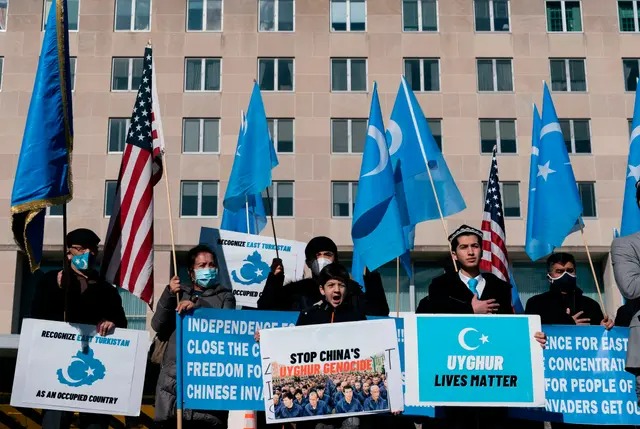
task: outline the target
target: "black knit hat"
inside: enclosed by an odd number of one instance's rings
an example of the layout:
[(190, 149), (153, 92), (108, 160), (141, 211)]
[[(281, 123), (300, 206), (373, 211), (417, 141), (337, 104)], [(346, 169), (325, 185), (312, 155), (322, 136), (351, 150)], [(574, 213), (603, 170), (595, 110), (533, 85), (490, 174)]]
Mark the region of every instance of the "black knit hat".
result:
[(72, 231), (67, 234), (66, 239), (66, 246), (78, 245), (87, 248), (97, 248), (97, 247), (101, 240), (94, 232), (88, 229), (84, 228), (80, 228)]
[(305, 254), (306, 260), (311, 260), (315, 259), (316, 254), (322, 251), (332, 251), (337, 258), (337, 247), (335, 243), (330, 238), (323, 236), (318, 236), (310, 240), (305, 249)]

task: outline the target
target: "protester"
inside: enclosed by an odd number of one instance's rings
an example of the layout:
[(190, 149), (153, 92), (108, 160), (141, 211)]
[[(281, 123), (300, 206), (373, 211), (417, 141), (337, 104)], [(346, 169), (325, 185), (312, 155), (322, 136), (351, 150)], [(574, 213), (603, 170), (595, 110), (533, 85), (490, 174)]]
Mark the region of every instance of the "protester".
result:
[[(447, 271), (442, 275), (433, 279), (429, 287), (429, 295), (420, 301), (416, 313), (461, 314), (514, 314), (511, 302), (511, 285), (490, 273), (481, 273), (479, 267), (482, 255), (482, 231), (463, 224), (448, 237), (451, 247), (451, 253), (459, 271)], [(424, 419), (424, 424), (435, 425), (443, 424), (446, 429), (503, 429), (520, 426), (520, 422), (514, 423), (508, 417), (506, 408), (476, 407), (443, 407), (443, 422)], [(539, 331), (534, 337), (543, 347), (546, 343), (546, 336)]]
[[(280, 259), (273, 259), (270, 273), (261, 296), (258, 301), (258, 309), (289, 311), (299, 311), (310, 308), (314, 304), (322, 299), (318, 289), (317, 279), (321, 270), (326, 266), (332, 263), (339, 263), (336, 244), (329, 237), (319, 236), (309, 241), (305, 249), (306, 264), (311, 271), (312, 277), (284, 285), (284, 270)], [(381, 316), (389, 316), (389, 310), (380, 275), (376, 272), (371, 272), (367, 270), (364, 277), (364, 293), (359, 284), (348, 278), (346, 284), (353, 306), (366, 315)]]
[(594, 300), (584, 295), (582, 290), (577, 286), (576, 265), (573, 255), (566, 253), (554, 253), (547, 258), (547, 275), (550, 285), (549, 291), (533, 296), (527, 301), (525, 313), (540, 315), (542, 325), (552, 324), (565, 325), (602, 325), (608, 329), (612, 328), (614, 324), (613, 320), (603, 315), (600, 305)]
[[(189, 312), (196, 308), (214, 308), (235, 309), (236, 303), (231, 289), (219, 283), (218, 265), (214, 252), (208, 247), (201, 244), (189, 250), (187, 257), (187, 265), (191, 284), (187, 286), (181, 286), (179, 276), (174, 276), (162, 294), (151, 322), (152, 327), (157, 333), (159, 338), (169, 340), (164, 356), (156, 389), (155, 420), (161, 428), (173, 428), (176, 424), (176, 388), (176, 319), (175, 312), (182, 314)], [(206, 427), (227, 428), (228, 411), (183, 410), (183, 428), (202, 428)], [(179, 303), (177, 297), (178, 293), (182, 294)]]
[[(120, 296), (116, 288), (103, 280), (95, 269), (95, 265), (100, 239), (92, 230), (81, 228), (69, 232), (66, 237), (66, 255), (70, 266), (67, 272), (59, 271), (50, 271), (43, 276), (37, 285), (31, 311), (31, 317), (38, 319), (95, 325), (97, 334), (104, 336), (113, 332), (114, 328), (127, 328), (127, 321)], [(70, 427), (74, 413), (54, 410), (43, 410), (42, 429), (65, 429)], [(105, 429), (109, 427), (110, 415), (79, 413), (79, 428)]]

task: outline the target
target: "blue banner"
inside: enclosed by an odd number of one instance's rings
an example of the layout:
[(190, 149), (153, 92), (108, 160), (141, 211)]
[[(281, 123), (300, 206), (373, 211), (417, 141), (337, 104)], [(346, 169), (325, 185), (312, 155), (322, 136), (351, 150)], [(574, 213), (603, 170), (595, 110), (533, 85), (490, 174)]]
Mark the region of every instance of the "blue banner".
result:
[(196, 309), (193, 314), (185, 317), (182, 323), (182, 376), (183, 408), (203, 410), (264, 410), (264, 403), (262, 389), (262, 375), (259, 345), (254, 338), (256, 330), (294, 325), (298, 317), (298, 312), (249, 311), (208, 309)]
[(519, 418), (576, 424), (613, 425), (640, 425), (640, 410), (635, 392), (635, 380), (633, 375), (624, 371), (629, 328), (613, 328), (609, 332), (598, 326), (559, 326), (552, 325), (542, 327), (548, 338), (547, 347), (544, 352), (545, 362), (545, 375), (546, 407), (538, 409), (510, 409), (511, 416)]

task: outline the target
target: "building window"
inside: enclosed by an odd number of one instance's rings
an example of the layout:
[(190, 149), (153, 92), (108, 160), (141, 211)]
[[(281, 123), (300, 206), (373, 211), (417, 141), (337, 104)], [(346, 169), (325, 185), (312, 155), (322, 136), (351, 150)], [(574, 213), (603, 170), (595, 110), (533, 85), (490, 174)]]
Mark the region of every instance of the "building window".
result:
[(628, 125), (628, 133), (629, 139), (632, 133), (633, 122), (633, 118), (629, 118), (627, 119)]
[(188, 0), (187, 5), (187, 31), (211, 31), (213, 32), (222, 30), (222, 0)]
[(130, 124), (130, 118), (109, 118), (108, 150), (109, 153), (122, 153), (126, 144), (127, 134)]
[(218, 58), (187, 58), (185, 61), (185, 91), (219, 91), (221, 86), (221, 60)]
[(127, 329), (142, 330), (146, 330), (146, 318), (147, 304), (139, 298), (129, 292), (128, 290), (120, 288), (116, 288), (120, 295), (127, 322)]
[(478, 87), (479, 91), (513, 91), (512, 64), (512, 59), (477, 59)]
[(331, 119), (331, 131), (332, 153), (363, 153), (364, 146), (367, 134), (367, 119)]
[(117, 181), (115, 180), (106, 180), (105, 183), (104, 206), (104, 217), (110, 217), (112, 213), (113, 209), (114, 202), (116, 197)]
[(551, 59), (550, 64), (551, 82), (553, 91), (580, 92), (585, 92), (587, 88), (586, 84), (585, 59)]
[(143, 69), (143, 57), (137, 57), (135, 58), (113, 58), (112, 73), (112, 91), (138, 91), (141, 82)]
[(546, 4), (547, 28), (548, 32), (582, 32), (581, 9), (580, 1), (547, 1)]
[(8, 6), (9, 0), (0, 0), (0, 31), (6, 31), (7, 26), (8, 10)]
[[(501, 201), (504, 217), (520, 217), (521, 215), (519, 189), (519, 182), (501, 182), (499, 184), (502, 201)], [(487, 196), (487, 182), (483, 180), (483, 195)], [(483, 208), (485, 202), (483, 200)]]
[(55, 206), (50, 206), (46, 208), (45, 216), (48, 217), (62, 217), (63, 215), (63, 205), (53, 205)]
[(498, 153), (517, 153), (515, 120), (509, 119), (486, 119), (480, 121), (481, 153), (492, 153), (494, 146), (497, 146)]
[(426, 59), (411, 58), (404, 60), (404, 74), (410, 86), (413, 91), (440, 91), (439, 72), (439, 59), (435, 58)]
[(581, 200), (583, 207), (583, 217), (597, 217), (596, 203), (595, 192), (595, 187), (593, 182), (578, 182), (578, 188)]
[(639, 67), (640, 59), (636, 58), (628, 58), (623, 60), (623, 73), (625, 88), (626, 91), (636, 91), (637, 85), (637, 81), (639, 77)]
[(574, 154), (581, 153), (587, 154), (591, 153), (590, 130), (589, 120), (567, 119), (565, 120), (559, 120), (559, 121), (564, 138), (568, 153)]
[(640, 8), (640, 1), (618, 1), (619, 28), (621, 32), (640, 32), (639, 19), (639, 15), (638, 11)]
[(358, 185), (358, 182), (332, 182), (332, 213), (333, 217), (352, 217), (354, 208)]
[(266, 91), (293, 91), (294, 85), (294, 62), (293, 58), (260, 58), (258, 61), (258, 72), (260, 89)]
[(218, 194), (218, 182), (212, 181), (181, 181), (181, 210), (180, 208), (181, 217), (208, 217), (217, 216)]
[[(67, 0), (68, 30), (71, 31), (78, 31), (79, 13), (79, 6), (80, 0)], [(46, 23), (53, 0), (45, 0), (44, 4), (43, 15), (42, 30), (46, 30)], [(3, 0), (0, 0), (0, 29), (5, 28), (2, 26), (3, 14)], [(7, 17), (7, 6), (8, 0), (4, 2), (4, 18), (5, 24)]]
[(332, 31), (365, 31), (366, 27), (366, 0), (331, 0), (331, 27)]
[(151, 5), (151, 0), (116, 0), (115, 13), (115, 31), (150, 31)]
[(294, 31), (294, 0), (259, 0), (259, 31), (280, 31), (285, 32), (290, 31)]
[(267, 198), (267, 192), (266, 190), (262, 192), (263, 204), (267, 215), (271, 215), (271, 209), (274, 216), (285, 217), (290, 217), (294, 215), (294, 182), (274, 182), (268, 187), (269, 193)]
[(273, 119), (268, 119), (268, 125), (270, 134), (277, 152), (280, 153), (293, 153), (294, 149), (294, 119), (275, 118)]
[(331, 58), (331, 87), (332, 91), (367, 91), (367, 60), (363, 58), (354, 59), (348, 58)]
[(77, 58), (75, 57), (70, 57), (70, 73), (71, 91), (75, 91), (75, 86), (76, 70)]
[(508, 32), (510, 30), (509, 13), (509, 0), (474, 0), (475, 18), (475, 27), (476, 31)]
[(3, 71), (4, 57), (0, 57), (0, 90), (2, 89), (3, 79)]
[(437, 0), (403, 0), (403, 31), (413, 31), (434, 32), (438, 31)]
[(426, 119), (437, 146), (442, 153), (442, 119)]
[(183, 153), (219, 153), (219, 137), (220, 123), (219, 119), (188, 118), (183, 120)]

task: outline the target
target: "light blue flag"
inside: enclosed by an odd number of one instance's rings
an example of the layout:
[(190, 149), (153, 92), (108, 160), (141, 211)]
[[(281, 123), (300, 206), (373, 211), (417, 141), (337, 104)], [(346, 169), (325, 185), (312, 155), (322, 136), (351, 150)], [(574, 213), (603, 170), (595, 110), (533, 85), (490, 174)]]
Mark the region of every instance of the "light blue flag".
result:
[(49, 12), (30, 104), (13, 186), (11, 199), (12, 227), (15, 241), (26, 254), (32, 271), (38, 270), (42, 256), (45, 209), (50, 206), (64, 204), (72, 199), (71, 166), (70, 159), (73, 143), (73, 121), (69, 54), (67, 4), (67, 0), (54, 0)]
[(261, 195), (262, 191), (271, 184), (272, 177), (271, 173), (273, 168), (278, 165), (278, 159), (269, 132), (266, 115), (258, 84), (254, 82), (254, 85), (242, 132), (242, 137), (239, 137), (240, 146), (236, 151), (235, 157), (223, 203), (224, 208), (235, 212), (244, 208), (246, 204), (247, 196), (256, 195)]
[[(224, 208), (221, 225), (221, 229), (238, 232), (254, 234), (259, 234), (266, 225), (267, 221), (266, 214), (261, 194), (254, 194), (245, 196), (245, 204), (242, 208), (235, 210)], [(244, 142), (246, 123), (246, 118), (244, 112), (241, 113), (241, 124), (239, 132), (234, 163), (240, 162), (241, 154), (247, 146)]]
[(634, 107), (634, 111), (631, 130), (627, 172), (625, 180), (625, 187), (622, 211), (622, 217), (620, 233), (621, 236), (629, 235), (640, 231), (640, 212), (636, 200), (636, 184), (640, 179), (640, 84), (636, 90)]
[[(420, 222), (440, 218), (433, 189), (435, 187), (442, 213), (445, 217), (464, 210), (466, 206), (461, 194), (433, 137), (421, 108), (414, 94), (403, 76), (402, 78), (387, 131), (387, 140), (394, 169), (400, 169), (407, 221), (406, 226), (412, 227)], [(430, 171), (434, 187), (430, 182), (429, 173)]]
[(532, 237), (540, 242), (556, 247), (561, 246), (567, 235), (575, 231), (580, 222), (583, 208), (563, 136), (550, 93), (545, 82), (544, 86), (543, 107), (536, 175), (534, 211), (527, 215), (532, 218)]
[(510, 283), (512, 286), (511, 291), (511, 295), (512, 307), (515, 314), (524, 314), (524, 307), (521, 301), (518, 290), (512, 270), (510, 265), (508, 268), (508, 272)]
[(543, 257), (552, 253), (554, 249), (552, 245), (545, 243), (533, 238), (533, 227), (535, 208), (535, 195), (538, 171), (538, 158), (540, 138), (541, 120), (537, 107), (534, 104), (533, 109), (532, 144), (530, 166), (529, 187), (526, 232), (525, 247), (525, 251), (533, 262)]
[(395, 196), (395, 186), (392, 167), (389, 161), (389, 155), (377, 90), (377, 86), (374, 84), (368, 124), (368, 132), (365, 143), (354, 211), (351, 233), (354, 245), (354, 254), (355, 270), (359, 270), (358, 274), (362, 273), (364, 267), (373, 270), (403, 254), (407, 251), (399, 210)]

